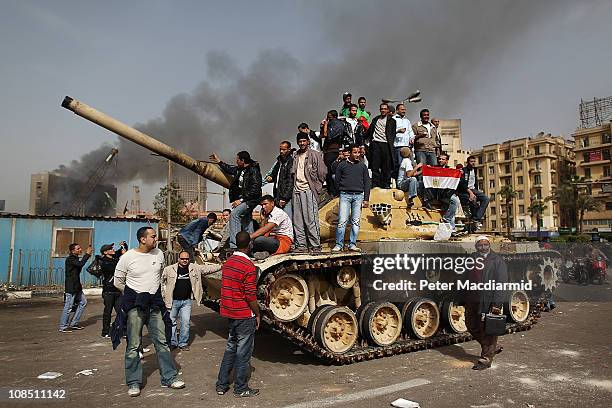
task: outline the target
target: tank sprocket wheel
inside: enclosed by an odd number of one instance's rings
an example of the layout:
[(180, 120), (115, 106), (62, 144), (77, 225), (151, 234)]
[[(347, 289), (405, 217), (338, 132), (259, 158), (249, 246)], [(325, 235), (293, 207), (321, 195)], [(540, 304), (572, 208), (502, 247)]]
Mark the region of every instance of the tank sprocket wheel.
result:
[(316, 322), (314, 331), (316, 339), (322, 347), (334, 354), (343, 354), (352, 348), (356, 343), (358, 336), (357, 320), (355, 315), (349, 308), (341, 306), (333, 306), (330, 308), (326, 308), (319, 316)]
[(270, 293), (269, 309), (276, 319), (283, 322), (289, 322), (298, 319), (304, 312), (308, 306), (308, 301), (309, 295), (307, 283), (301, 276), (294, 274), (287, 274), (279, 277), (273, 283)]
[(443, 303), (442, 310), (442, 316), (447, 328), (454, 333), (463, 333), (467, 331), (465, 320), (465, 310), (463, 306), (458, 306), (452, 301), (447, 301)]
[(440, 323), (440, 312), (436, 303), (429, 299), (425, 298), (418, 298), (420, 299), (413, 300), (407, 308), (404, 318), (404, 323), (409, 329), (410, 333), (420, 339), (426, 339), (432, 337), (438, 330)]
[(526, 321), (529, 315), (530, 308), (530, 304), (529, 297), (526, 292), (522, 291), (515, 291), (511, 293), (509, 302), (503, 306), (510, 321), (517, 323), (521, 323)]
[(392, 303), (388, 302), (374, 302), (364, 311), (361, 329), (364, 336), (368, 341), (379, 346), (384, 346), (392, 344), (400, 337), (402, 328), (402, 322), (401, 313), (397, 307)]

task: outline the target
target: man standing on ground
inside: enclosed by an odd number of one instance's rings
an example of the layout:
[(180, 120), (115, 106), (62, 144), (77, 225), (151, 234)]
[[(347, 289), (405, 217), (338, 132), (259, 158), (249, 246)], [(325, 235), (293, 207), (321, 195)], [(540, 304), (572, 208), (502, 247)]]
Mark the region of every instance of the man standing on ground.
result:
[(421, 163), (434, 166), (437, 165), (436, 153), (437, 143), (437, 129), (429, 122), (430, 114), (429, 109), (424, 109), (420, 111), (420, 119), (417, 123), (413, 124), (414, 142), (413, 140), (415, 158), (417, 163)]
[[(483, 370), (491, 367), (494, 356), (502, 351), (503, 347), (497, 345), (498, 336), (486, 335), (483, 316), (488, 313), (501, 314), (501, 308), (507, 297), (507, 291), (493, 290), (470, 291), (466, 294), (465, 315), (465, 321), (468, 331), (481, 346), (480, 360), (471, 368), (475, 370)], [(483, 235), (476, 238), (476, 252), (475, 256), (484, 258), (484, 266), (482, 270), (474, 269), (469, 273), (468, 278), (472, 283), (483, 283), (487, 284), (491, 281), (502, 284), (508, 282), (507, 266), (501, 257), (492, 251), (488, 237)]]
[(336, 169), (335, 178), (340, 193), (339, 208), (339, 215), (336, 233), (336, 243), (331, 252), (338, 252), (343, 249), (345, 232), (350, 212), (351, 226), (349, 246), (349, 251), (359, 252), (360, 250), (356, 244), (360, 226), (361, 207), (367, 208), (368, 204), (370, 189), (370, 180), (367, 167), (360, 159), (360, 148), (354, 145), (349, 147), (350, 154), (347, 160), (340, 161)]
[[(81, 330), (84, 328), (78, 325), (80, 319), (86, 305), (87, 301), (82, 289), (80, 278), (80, 274), (82, 269), (89, 259), (93, 251), (90, 245), (86, 250), (86, 254), (79, 260), (82, 250), (81, 246), (75, 242), (69, 245), (70, 254), (65, 261), (65, 293), (64, 306), (60, 321), (59, 331), (63, 333), (69, 333), (73, 330)], [(75, 302), (78, 302), (78, 306), (71, 321), (69, 323), (70, 313)]]
[[(404, 147), (409, 147), (414, 137), (411, 123), (406, 116), (406, 108), (404, 104), (398, 104), (396, 108), (396, 114), (394, 118), (396, 122), (396, 133), (394, 143), (394, 159), (395, 163), (394, 172), (394, 177), (398, 177), (397, 176), (402, 158), (400, 155), (400, 149)], [(399, 180), (397, 184), (399, 185)]]
[(206, 230), (216, 222), (218, 216), (212, 212), (205, 217), (202, 217), (192, 221), (183, 227), (179, 232), (177, 236), (177, 240), (183, 249), (189, 253), (192, 262), (195, 262), (195, 249), (200, 242), (205, 239), (204, 234)]
[[(207, 275), (219, 271), (222, 267), (217, 264), (211, 264), (199, 265), (195, 263), (190, 263), (190, 257), (188, 251), (181, 251), (179, 254), (179, 261), (164, 268), (161, 279), (161, 292), (167, 309), (172, 311), (170, 313), (170, 318), (172, 322), (172, 332), (171, 347), (174, 348), (178, 347), (181, 351), (189, 351), (190, 320), (193, 301), (199, 306), (203, 297), (202, 280), (201, 275)], [(178, 321), (180, 317), (180, 338), (178, 335)]]
[(279, 150), (280, 154), (277, 158), (275, 163), (271, 170), (270, 174), (265, 181), (267, 183), (273, 183), (273, 193), (275, 201), (279, 208), (285, 211), (290, 218), (292, 215), (292, 208), (291, 201), (293, 193), (294, 181), (291, 172), (293, 165), (293, 151), (291, 148), (291, 143), (288, 141), (283, 141), (280, 145)]
[(121, 293), (114, 285), (114, 277), (115, 269), (120, 257), (127, 251), (127, 242), (121, 241), (119, 250), (115, 251), (114, 247), (114, 243), (103, 245), (100, 251), (102, 256), (99, 259), (102, 275), (103, 284), (102, 297), (104, 302), (103, 321), (101, 337), (110, 338), (110, 327), (112, 310), (114, 309), (117, 316), (120, 311), (120, 299)]
[(477, 229), (482, 226), (481, 220), (484, 215), (489, 203), (489, 197), (478, 189), (478, 173), (476, 167), (476, 160), (475, 156), (468, 156), (466, 165), (463, 169), (462, 177), (458, 191), (458, 196), (463, 203), (467, 202), (471, 209), (472, 214), (472, 218), (477, 224)]
[(229, 196), (232, 208), (232, 212), (230, 216), (230, 249), (236, 249), (235, 237), (238, 232), (244, 230), (250, 233), (254, 232), (253, 225), (252, 212), (259, 202), (262, 195), (261, 184), (262, 186), (262, 179), (259, 164), (253, 160), (247, 151), (239, 151), (236, 157), (236, 166), (230, 165), (221, 161), (214, 152), (210, 157), (213, 162), (218, 163), (223, 172), (233, 176), (233, 181), (229, 188)]
[(388, 117), (389, 107), (387, 103), (380, 103), (380, 115), (375, 117), (369, 127), (366, 139), (370, 141), (370, 148), (368, 160), (370, 168), (372, 171), (372, 187), (389, 188), (390, 186), (391, 173), (394, 167), (394, 162), (393, 145), (396, 133), (396, 122), (392, 117)]
[(271, 195), (265, 195), (261, 201), (262, 212), (265, 217), (265, 224), (250, 236), (253, 241), (253, 250), (254, 256), (258, 259), (263, 259), (272, 254), (280, 254), (289, 252), (293, 243), (293, 225), (287, 213), (275, 206), (274, 199)]
[(230, 389), (230, 373), (233, 369), (235, 374), (234, 397), (249, 397), (259, 395), (259, 390), (248, 387), (248, 379), (250, 371), (250, 359), (253, 351), (255, 332), (259, 327), (261, 319), (260, 312), (256, 298), (256, 289), (257, 271), (255, 266), (247, 255), (250, 250), (251, 239), (248, 233), (241, 231), (235, 238), (238, 248), (222, 267), (222, 277), (220, 311), (221, 316), (228, 318), (229, 332), (226, 349), (220, 366), (216, 388), (217, 395), (223, 395)]
[(294, 156), (292, 174), (295, 181), (293, 196), (293, 223), (295, 235), (295, 252), (305, 252), (309, 249), (316, 252), (321, 250), (320, 237), (320, 229), (318, 213), (318, 200), (323, 188), (323, 182), (326, 178), (327, 172), (327, 167), (324, 162), (321, 153), (309, 149), (308, 135), (298, 132), (297, 139), (299, 149)]
[(125, 354), (125, 372), (128, 395), (134, 397), (139, 396), (141, 391), (143, 371), (139, 351), (142, 341), (142, 328), (146, 324), (151, 339), (155, 347), (161, 378), (161, 386), (176, 389), (184, 388), (185, 383), (178, 379), (178, 374), (167, 341), (167, 329), (165, 320), (169, 321), (169, 314), (164, 303), (161, 293), (161, 275), (164, 264), (164, 255), (157, 247), (157, 236), (155, 230), (149, 227), (140, 227), (137, 232), (138, 247), (128, 251), (120, 258), (115, 271), (114, 284), (123, 293), (121, 309), (118, 322), (113, 329), (113, 346), (118, 345), (125, 324), (127, 328), (127, 344)]

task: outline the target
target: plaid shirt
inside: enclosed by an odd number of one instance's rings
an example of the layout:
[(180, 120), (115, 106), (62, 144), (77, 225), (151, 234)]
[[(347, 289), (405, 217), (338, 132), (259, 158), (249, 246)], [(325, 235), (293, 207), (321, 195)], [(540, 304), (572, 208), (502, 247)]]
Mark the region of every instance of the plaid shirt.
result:
[(220, 309), (220, 315), (232, 319), (246, 319), (255, 316), (247, 303), (256, 300), (256, 286), (257, 274), (255, 265), (246, 255), (240, 252), (235, 252), (226, 262), (222, 268), (222, 279)]

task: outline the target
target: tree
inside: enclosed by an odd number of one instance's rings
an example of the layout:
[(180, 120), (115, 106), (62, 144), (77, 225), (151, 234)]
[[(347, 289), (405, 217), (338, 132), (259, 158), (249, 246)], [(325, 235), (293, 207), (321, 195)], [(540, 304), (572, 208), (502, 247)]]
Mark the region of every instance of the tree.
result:
[(514, 197), (516, 197), (517, 193), (513, 189), (511, 185), (503, 185), (498, 194), (505, 199), (506, 209), (506, 232), (509, 239), (511, 235), (510, 232), (510, 218), (511, 208), (510, 206)]
[(543, 214), (547, 207), (544, 203), (544, 201), (539, 199), (532, 200), (530, 206), (529, 205), (528, 210), (531, 216), (536, 218), (537, 232), (537, 239), (540, 240), (540, 229), (541, 231), (540, 222)]
[(564, 214), (564, 219), (565, 221), (569, 220), (568, 227), (578, 227), (578, 213), (577, 204), (579, 193), (579, 183), (584, 182), (584, 178), (579, 176), (572, 176), (560, 179), (560, 185), (553, 191), (552, 195), (546, 198), (546, 201), (557, 201), (559, 207), (560, 213)]
[[(176, 223), (183, 223), (187, 221), (185, 214), (183, 210), (185, 206), (185, 202), (181, 195), (178, 192), (179, 186), (173, 181), (170, 186), (171, 192), (170, 200), (171, 198), (171, 222)], [(155, 197), (153, 203), (155, 214), (165, 223), (167, 219), (167, 206), (168, 186), (163, 186)]]
[(579, 215), (578, 224), (578, 234), (582, 234), (582, 229), (584, 213), (590, 211), (596, 211), (600, 209), (601, 203), (594, 199), (591, 195), (584, 193), (579, 193), (575, 205)]

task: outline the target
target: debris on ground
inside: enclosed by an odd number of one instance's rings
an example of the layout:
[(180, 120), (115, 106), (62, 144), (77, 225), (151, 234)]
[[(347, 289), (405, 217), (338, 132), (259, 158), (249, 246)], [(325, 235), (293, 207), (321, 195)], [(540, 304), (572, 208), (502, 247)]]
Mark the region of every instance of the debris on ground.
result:
[(46, 372), (42, 374), (41, 374), (36, 378), (41, 379), (54, 379), (59, 377), (63, 375), (62, 373), (56, 372)]
[(420, 404), (416, 402), (408, 400), (401, 398), (400, 398), (396, 400), (392, 402), (391, 401), (391, 406), (399, 408), (420, 408)]

